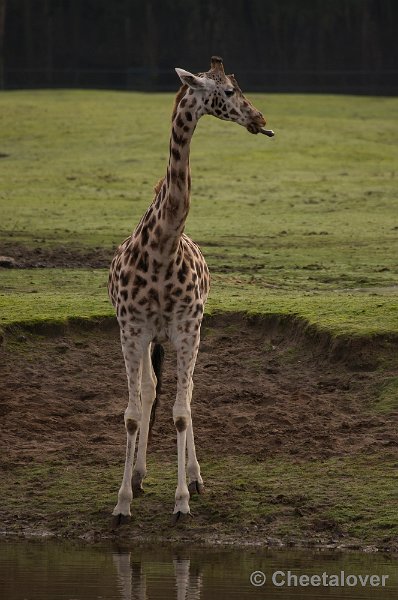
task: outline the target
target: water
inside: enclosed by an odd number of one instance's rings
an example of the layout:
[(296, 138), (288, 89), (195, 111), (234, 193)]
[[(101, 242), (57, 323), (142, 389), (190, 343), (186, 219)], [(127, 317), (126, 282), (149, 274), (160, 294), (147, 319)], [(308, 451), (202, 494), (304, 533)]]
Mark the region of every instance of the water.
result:
[[(386, 600), (398, 598), (397, 557), (377, 554), (295, 551), (281, 551), (200, 549), (182, 546), (178, 548), (136, 548), (128, 550), (112, 546), (102, 547), (69, 544), (53, 541), (4, 541), (0, 542), (0, 600), (7, 600), (178, 600), (267, 599), (286, 600), (291, 599), (341, 599)], [(368, 581), (364, 588), (357, 579), (357, 585), (350, 587), (346, 581), (344, 587), (318, 586), (287, 587), (289, 569), (293, 576), (308, 576), (315, 574), (329, 582), (334, 574), (341, 580), (340, 572), (344, 571), (350, 583), (355, 583), (354, 575), (373, 575), (385, 578), (385, 587), (372, 587)], [(264, 585), (256, 587), (250, 583), (250, 574), (256, 571), (260, 573), (252, 577), (255, 583), (261, 583), (263, 572), (267, 579)], [(278, 587), (272, 583), (272, 576), (276, 571), (275, 582), (286, 584)]]

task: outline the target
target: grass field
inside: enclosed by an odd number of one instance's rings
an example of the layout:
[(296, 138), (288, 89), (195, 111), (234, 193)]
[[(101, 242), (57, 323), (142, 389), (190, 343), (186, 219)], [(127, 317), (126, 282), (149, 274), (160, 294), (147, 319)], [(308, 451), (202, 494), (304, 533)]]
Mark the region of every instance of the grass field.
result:
[[(254, 103), (264, 111), (277, 136), (272, 140), (249, 135), (243, 128), (211, 118), (202, 118), (194, 137), (192, 151), (193, 197), (186, 231), (202, 246), (215, 278), (208, 309), (297, 314), (333, 332), (365, 335), (380, 331), (398, 332), (397, 284), (398, 260), (397, 164), (398, 100), (391, 98), (273, 95), (253, 95)], [(0, 125), (2, 133), (0, 152), (0, 238), (3, 243), (18, 243), (30, 248), (67, 246), (77, 251), (95, 247), (113, 248), (128, 235), (151, 200), (153, 186), (164, 173), (168, 155), (168, 138), (172, 95), (83, 91), (4, 92), (0, 97)], [(4, 277), (0, 299), (2, 324), (47, 318), (64, 318), (82, 311), (85, 315), (110, 314), (105, 291), (106, 272), (62, 271), (47, 274), (11, 272)]]

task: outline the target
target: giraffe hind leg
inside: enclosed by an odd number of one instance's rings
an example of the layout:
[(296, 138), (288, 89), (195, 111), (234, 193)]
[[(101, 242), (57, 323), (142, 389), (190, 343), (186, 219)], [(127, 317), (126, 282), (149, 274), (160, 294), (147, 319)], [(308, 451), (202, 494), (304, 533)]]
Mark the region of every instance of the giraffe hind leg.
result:
[[(205, 490), (198, 460), (197, 459), (194, 439), (192, 419), (192, 415), (191, 414), (187, 429), (187, 452), (188, 456), (187, 469), (189, 483), (188, 488), (190, 496), (191, 497), (195, 494), (203, 494)], [(191, 379), (191, 384), (189, 390), (189, 401), (191, 406), (192, 400), (193, 386), (193, 382)]]
[(144, 353), (143, 358), (142, 378), (141, 387), (142, 413), (136, 462), (135, 463), (132, 475), (132, 490), (134, 498), (141, 496), (144, 492), (142, 484), (147, 472), (146, 463), (146, 458), (148, 438), (151, 422), (152, 408), (156, 397), (157, 379), (152, 365), (151, 354), (151, 345), (148, 346)]

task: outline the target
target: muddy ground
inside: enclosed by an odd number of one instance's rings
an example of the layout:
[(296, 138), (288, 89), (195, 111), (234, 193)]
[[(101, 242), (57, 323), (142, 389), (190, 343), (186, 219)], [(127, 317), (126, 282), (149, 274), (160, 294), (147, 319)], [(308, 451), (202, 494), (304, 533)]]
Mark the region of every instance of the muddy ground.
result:
[(105, 249), (101, 247), (76, 250), (72, 248), (64, 246), (49, 247), (37, 245), (35, 248), (28, 248), (22, 244), (7, 242), (0, 242), (0, 267), (24, 269), (31, 268), (108, 268), (112, 259), (115, 249)]
[[(394, 449), (398, 444), (397, 432), (398, 414), (380, 414), (372, 410), (377, 390), (386, 374), (378, 371), (372, 361), (353, 360), (349, 363), (330, 359), (327, 352), (310, 343), (292, 340), (286, 332), (270, 331), (269, 324), (236, 316), (214, 317), (206, 321), (194, 379), (193, 413), (194, 429), (198, 447), (216, 455), (248, 454), (263, 460), (284, 455), (296, 460), (371, 453), (385, 448)], [(90, 330), (72, 329), (40, 337), (24, 332), (6, 336), (1, 353), (0, 375), (1, 455), (2, 466), (11, 466), (60, 455), (68, 459), (90, 458), (99, 465), (114, 461), (114, 450), (124, 443), (123, 414), (127, 401), (127, 386), (117, 327), (108, 323)], [(175, 432), (172, 421), (172, 407), (176, 383), (174, 353), (166, 346), (166, 359), (162, 394), (149, 452), (163, 455), (175, 453)]]

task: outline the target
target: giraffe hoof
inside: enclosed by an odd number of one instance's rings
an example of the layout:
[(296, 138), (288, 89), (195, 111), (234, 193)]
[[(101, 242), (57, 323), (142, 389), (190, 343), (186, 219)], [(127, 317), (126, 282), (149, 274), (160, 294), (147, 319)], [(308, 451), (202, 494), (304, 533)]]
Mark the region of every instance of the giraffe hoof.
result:
[(176, 526), (178, 524), (186, 522), (191, 518), (193, 518), (193, 516), (190, 512), (186, 513), (182, 513), (180, 510), (172, 515), (172, 526)]
[(204, 494), (205, 490), (203, 483), (201, 483), (195, 480), (189, 483), (188, 488), (190, 496), (191, 498), (194, 494), (198, 494), (200, 495)]
[(133, 498), (137, 498), (145, 494), (142, 484), (144, 478), (143, 474), (142, 474), (138, 472), (133, 472), (132, 479), (132, 486)]
[(141, 484), (137, 484), (132, 486), (133, 498), (137, 498), (142, 496), (146, 493), (145, 492)]
[(123, 525), (128, 524), (131, 520), (131, 515), (124, 515), (120, 513), (112, 516), (112, 520), (111, 524), (112, 526), (112, 530), (114, 530)]

